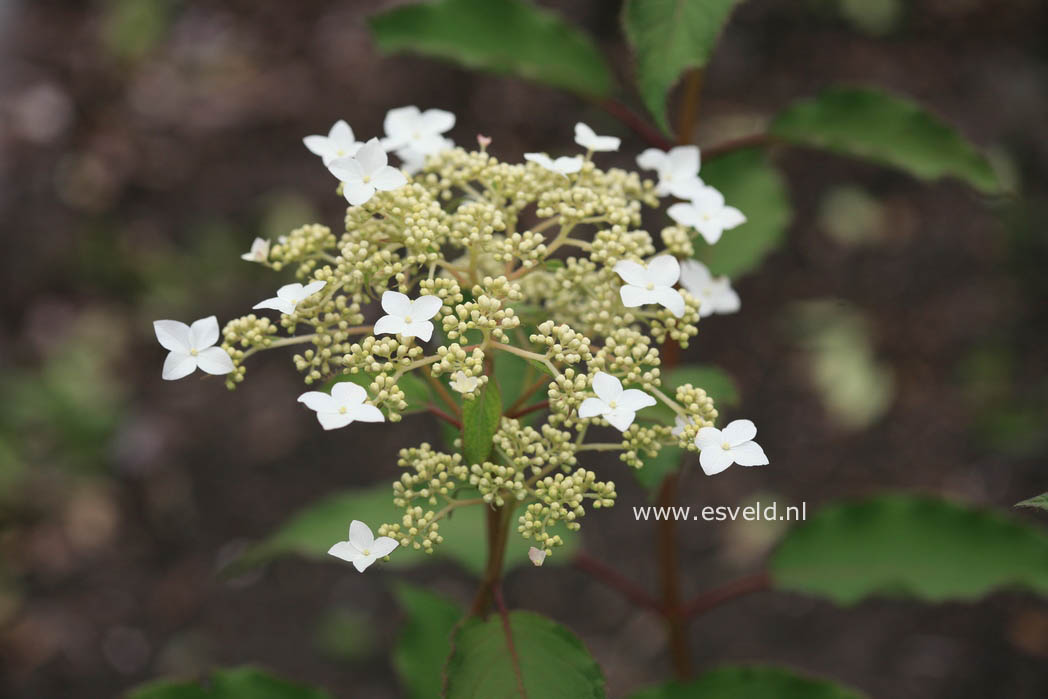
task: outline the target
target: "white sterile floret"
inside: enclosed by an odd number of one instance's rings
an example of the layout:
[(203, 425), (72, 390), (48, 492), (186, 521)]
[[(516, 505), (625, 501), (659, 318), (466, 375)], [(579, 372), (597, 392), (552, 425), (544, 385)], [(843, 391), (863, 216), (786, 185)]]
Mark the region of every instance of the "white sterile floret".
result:
[(480, 382), (477, 377), (467, 374), (463, 371), (459, 370), (452, 374), (449, 384), (453, 390), (463, 394), (468, 394), (474, 392), (478, 386)]
[(287, 284), (278, 289), (276, 297), (266, 299), (254, 305), (252, 309), (269, 309), (276, 310), (289, 315), (294, 313), (299, 303), (318, 292), (327, 285), (327, 281), (314, 281), (305, 285), (298, 283)]
[(668, 152), (653, 148), (649, 148), (638, 155), (636, 160), (639, 167), (656, 171), (659, 179), (655, 191), (658, 196), (674, 195), (680, 198), (686, 198), (696, 185), (702, 184), (698, 174), (700, 167), (700, 152), (697, 146), (679, 146), (673, 148)]
[(443, 134), (453, 128), (456, 118), (453, 113), (438, 109), (431, 109), (421, 112), (418, 107), (412, 105), (390, 110), (384, 120), (385, 137), (381, 144), (389, 151), (407, 148), (423, 156), (436, 153), (446, 148), (446, 140)]
[(412, 175), (421, 170), (430, 155), (455, 148), (455, 143), (450, 139), (444, 139), (443, 145), (439, 150), (429, 153), (419, 151), (410, 146), (395, 150), (395, 154), (401, 159), (401, 170), (410, 175)]
[(694, 424), (694, 420), (690, 417), (686, 417), (681, 415), (675, 415), (675, 426), (671, 430), (671, 434), (676, 437), (681, 435), (686, 427)]
[(737, 312), (741, 306), (741, 301), (737, 293), (731, 287), (730, 279), (725, 276), (713, 277), (708, 268), (700, 262), (693, 260), (687, 260), (681, 263), (681, 271), (680, 282), (683, 287), (700, 301), (699, 311), (700, 317), (707, 317), (714, 314), (728, 314)]
[(249, 252), (241, 254), (241, 259), (251, 262), (265, 263), (268, 259), (270, 248), (270, 241), (256, 237), (253, 242)]
[(166, 380), (175, 380), (185, 377), (198, 368), (209, 374), (218, 375), (228, 374), (234, 370), (234, 364), (228, 353), (220, 347), (214, 347), (219, 338), (219, 327), (215, 315), (195, 321), (191, 326), (178, 321), (170, 320), (154, 320), (154, 330), (159, 343), (170, 352), (163, 365), (162, 378)]
[(566, 176), (581, 170), (584, 160), (583, 156), (562, 156), (552, 160), (546, 153), (525, 153), (524, 157), (526, 161), (534, 162), (544, 168), (553, 172)]
[(599, 136), (586, 123), (578, 122), (575, 126), (575, 142), (590, 151), (599, 152), (617, 151), (620, 147), (621, 141), (618, 137), (608, 136)]
[(374, 326), (374, 334), (395, 334), (404, 337), (416, 337), (427, 342), (432, 336), (434, 325), (430, 321), (439, 311), (442, 305), (441, 299), (437, 296), (425, 295), (413, 300), (401, 293), (393, 291), (385, 291), (380, 303), (387, 314), (379, 319)]
[(337, 159), (328, 164), (329, 171), (343, 183), (343, 193), (347, 201), (354, 206), (359, 206), (369, 201), (376, 191), (391, 191), (399, 188), (408, 182), (405, 175), (398, 169), (388, 165), (388, 156), (377, 138), (373, 138), (358, 150), (355, 156)]
[(670, 255), (660, 255), (651, 260), (646, 266), (630, 260), (621, 260), (614, 266), (614, 270), (626, 284), (620, 288), (620, 295), (623, 305), (627, 307), (637, 307), (649, 304), (659, 304), (671, 311), (677, 318), (682, 317), (685, 309), (685, 302), (679, 291), (673, 288), (680, 276), (680, 267), (676, 258)]
[(329, 549), (329, 554), (353, 564), (359, 572), (363, 572), (378, 559), (387, 556), (399, 546), (398, 542), (390, 537), (382, 536), (375, 538), (369, 526), (359, 520), (353, 520), (350, 525), (348, 541), (338, 542)]
[(738, 209), (726, 205), (722, 193), (713, 187), (701, 185), (693, 188), (688, 197), (691, 200), (687, 203), (678, 203), (668, 207), (667, 214), (680, 225), (694, 227), (710, 245), (714, 244), (721, 238), (723, 231), (733, 229), (748, 220)]
[(769, 462), (762, 448), (753, 440), (757, 431), (753, 421), (742, 419), (730, 422), (723, 430), (712, 427), (704, 427), (699, 430), (693, 443), (700, 449), (700, 464), (706, 475), (714, 475), (725, 470), (734, 463), (744, 466), (754, 466), (765, 465)]
[(384, 422), (384, 416), (377, 407), (365, 403), (367, 396), (364, 388), (352, 382), (345, 381), (334, 384), (330, 394), (316, 391), (305, 392), (297, 400), (316, 412), (318, 421), (326, 431), (344, 427), (356, 421), (365, 422)]
[(597, 372), (592, 379), (592, 387), (597, 396), (585, 399), (579, 407), (578, 414), (580, 418), (602, 417), (617, 429), (624, 432), (633, 423), (637, 411), (643, 408), (655, 405), (656, 401), (652, 396), (638, 389), (624, 389), (619, 379), (604, 372)]
[(529, 560), (537, 567), (542, 566), (547, 554), (545, 550), (539, 549), (533, 546), (529, 548), (528, 554)]
[(354, 156), (363, 144), (355, 139), (352, 129), (344, 120), (339, 120), (331, 128), (327, 136), (317, 135), (306, 136), (303, 140), (304, 145), (313, 153), (321, 157), (326, 166), (338, 158)]

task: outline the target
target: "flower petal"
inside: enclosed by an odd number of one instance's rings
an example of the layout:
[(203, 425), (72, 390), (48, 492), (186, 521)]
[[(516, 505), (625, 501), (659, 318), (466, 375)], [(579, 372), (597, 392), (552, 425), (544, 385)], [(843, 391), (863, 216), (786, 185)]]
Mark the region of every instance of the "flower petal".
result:
[(434, 295), (424, 295), (411, 302), (410, 314), (413, 319), (418, 320), (428, 320), (434, 317), (440, 310), (443, 304), (442, 300), (438, 297)]
[(683, 316), (685, 308), (685, 303), (682, 295), (675, 289), (662, 286), (658, 286), (651, 292), (656, 302), (666, 308), (678, 318)]
[(641, 409), (655, 405), (657, 402), (654, 397), (638, 389), (625, 389), (616, 401), (619, 408), (635, 412)]
[(624, 306), (628, 308), (639, 307), (648, 304), (658, 302), (654, 291), (650, 291), (641, 287), (627, 284), (620, 287), (620, 297)]
[(639, 286), (643, 286), (649, 282), (649, 276), (647, 268), (637, 262), (629, 260), (621, 260), (613, 266), (613, 271), (624, 281), (628, 284)]
[(373, 197), (377, 190), (374, 186), (369, 183), (358, 182), (354, 183), (345, 183), (343, 187), (343, 194), (347, 201), (353, 206), (360, 206), (366, 203)]
[(329, 554), (348, 562), (352, 562), (358, 559), (363, 554), (347, 541), (335, 543), (328, 551)]
[(256, 309), (268, 309), (277, 310), (285, 314), (290, 314), (294, 312), (294, 304), (287, 300), (274, 297), (275, 298), (266, 299), (256, 304), (251, 308)]
[(406, 324), (402, 334), (405, 337), (412, 336), (417, 338), (424, 342), (428, 342), (431, 338), (435, 327), (431, 321), (414, 321), (410, 324)]
[(680, 202), (672, 205), (667, 209), (667, 215), (679, 225), (690, 227), (694, 227), (697, 222), (701, 218), (696, 208), (693, 204)]
[(331, 389), (331, 396), (337, 406), (356, 406), (361, 404), (367, 399), (367, 393), (363, 387), (349, 380), (336, 383)]
[(685, 176), (696, 175), (700, 169), (700, 152), (698, 147), (690, 145), (675, 147), (669, 151), (667, 160), (675, 176), (674, 179), (681, 179)]
[(757, 433), (756, 425), (748, 419), (738, 419), (729, 423), (723, 428), (722, 433), (723, 440), (735, 447), (736, 446), (754, 439)]
[(707, 426), (699, 429), (694, 440), (694, 444), (701, 450), (705, 450), (715, 448), (721, 448), (724, 441), (721, 431), (716, 428)]
[(680, 263), (680, 282), (682, 286), (694, 295), (700, 295), (700, 290), (712, 281), (712, 276), (708, 268), (702, 263), (697, 260), (689, 259)]
[(190, 339), (190, 327), (184, 323), (172, 320), (158, 320), (153, 323), (155, 333), (158, 341), (163, 348), (173, 352), (188, 353), (191, 348)]
[(397, 189), (401, 187), (407, 183), (407, 179), (401, 170), (388, 165), (379, 169), (371, 178), (371, 183), (377, 190), (384, 191), (389, 191)]
[(385, 150), (377, 138), (373, 138), (368, 141), (359, 149), (354, 157), (360, 165), (362, 170), (365, 175), (373, 175), (388, 164), (388, 158)]
[(372, 555), (362, 555), (352, 562), (352, 563), (358, 572), (362, 573), (375, 562), (376, 558)]
[(296, 302), (303, 298), (302, 294), (303, 284), (295, 282), (281, 286), (277, 291), (276, 297), (283, 300)]
[(196, 358), (187, 353), (171, 351), (168, 355), (165, 360), (162, 371), (162, 378), (165, 380), (176, 380), (184, 377), (192, 373), (197, 367), (197, 363)]
[(719, 217), (721, 226), (726, 230), (732, 229), (746, 222), (746, 218), (744, 214), (735, 207), (725, 206), (721, 211)]
[(732, 289), (727, 277), (723, 277), (714, 283), (715, 295), (713, 299), (713, 310), (718, 313), (723, 314), (735, 313), (741, 309), (741, 301), (737, 293)]
[(419, 123), (420, 130), (434, 134), (441, 134), (449, 130), (454, 127), (456, 120), (456, 115), (448, 111), (433, 108), (429, 109), (422, 113)]
[(310, 409), (317, 412), (337, 412), (339, 406), (330, 394), (317, 391), (310, 391), (300, 395), (297, 400), (305, 405)]
[(592, 387), (596, 395), (604, 402), (617, 401), (623, 393), (623, 388), (621, 382), (617, 377), (602, 371), (598, 371), (593, 377), (592, 382)]
[(387, 136), (387, 140), (393, 144), (388, 147), (398, 147), (408, 140), (420, 117), (420, 110), (413, 105), (388, 110), (384, 120), (384, 130)]
[(715, 446), (710, 448), (702, 450), (700, 454), (700, 465), (706, 475), (711, 476), (722, 472), (732, 465), (734, 462), (731, 451), (723, 449), (719, 446)]
[(393, 538), (384, 536), (380, 536), (374, 540), (371, 550), (372, 554), (379, 558), (389, 555), (394, 550), (399, 546), (398, 542)]
[(348, 412), (344, 414), (337, 412), (317, 412), (317, 418), (323, 429), (328, 430), (338, 429), (347, 426), (353, 422), (353, 418)]
[(326, 286), (327, 281), (323, 280), (318, 280), (306, 284), (302, 289), (299, 296), (299, 300), (303, 300), (317, 293)]
[(622, 432), (626, 431), (632, 424), (635, 419), (635, 412), (631, 410), (627, 410), (619, 408), (604, 414), (603, 417), (615, 428)]
[(665, 162), (667, 158), (667, 152), (654, 148), (648, 148), (638, 155), (636, 159), (637, 164), (641, 169), (659, 170)]
[(553, 170), (565, 175), (577, 172), (581, 170), (584, 160), (583, 156), (577, 156), (569, 157), (567, 156), (557, 157), (553, 164)]
[(232, 359), (228, 353), (221, 347), (210, 347), (199, 352), (196, 358), (198, 367), (206, 373), (214, 375), (224, 375), (233, 371), (235, 367)]
[(388, 334), (400, 335), (405, 329), (405, 324), (402, 318), (392, 315), (387, 315), (378, 319), (374, 326), (373, 332), (375, 335)]
[(669, 255), (660, 255), (650, 260), (647, 266), (649, 280), (653, 282), (657, 285), (674, 286), (680, 278), (680, 264), (676, 257)]
[(767, 465), (769, 461), (762, 448), (754, 441), (749, 441), (734, 447), (731, 451), (734, 461), (742, 466), (752, 466)]
[(722, 236), (723, 228), (715, 217), (709, 220), (698, 220), (694, 223), (694, 227), (711, 246), (719, 241)]
[(341, 144), (353, 143), (354, 139), (354, 134), (351, 128), (346, 121), (340, 119), (332, 126), (327, 137)]
[(216, 343), (219, 337), (219, 328), (217, 319), (214, 315), (197, 320), (190, 327), (190, 345), (192, 349), (202, 350), (212, 346)]
[(323, 157), (330, 152), (329, 141), (328, 137), (317, 135), (311, 135), (303, 138), (303, 142), (306, 148), (311, 152), (316, 155)]
[(526, 161), (533, 162), (548, 170), (553, 170), (553, 162), (546, 153), (525, 153), (523, 157)]
[(349, 409), (348, 413), (354, 421), (375, 423), (373, 422), (384, 422), (385, 418), (382, 412), (375, 406), (368, 404), (361, 404)]
[(413, 308), (412, 301), (405, 295), (399, 292), (388, 290), (383, 293), (381, 300), (381, 306), (386, 313), (397, 317), (403, 318), (411, 315)]
[(353, 157), (341, 157), (331, 161), (327, 165), (328, 171), (339, 180), (346, 183), (358, 183), (362, 181), (364, 173), (359, 162)]
[(358, 520), (352, 520), (349, 529), (349, 542), (362, 552), (371, 549), (374, 543), (374, 538), (371, 528), (365, 523)]
[(585, 399), (581, 404), (578, 410), (578, 416), (581, 418), (591, 418), (602, 415), (609, 410), (607, 404), (598, 398), (589, 397)]

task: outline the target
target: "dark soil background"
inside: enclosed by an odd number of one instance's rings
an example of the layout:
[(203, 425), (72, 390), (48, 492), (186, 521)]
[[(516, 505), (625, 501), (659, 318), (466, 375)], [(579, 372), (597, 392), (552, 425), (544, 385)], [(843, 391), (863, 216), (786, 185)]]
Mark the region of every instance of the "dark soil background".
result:
[[(300, 143), (342, 116), (365, 138), (379, 133), (386, 109), (406, 104), (449, 109), (458, 115), (454, 139), (468, 145), (478, 131), (492, 136), (499, 156), (568, 148), (576, 119), (626, 137), (617, 161), (628, 165), (645, 144), (573, 96), (412, 57), (381, 58), (369, 38), (364, 17), (389, 3), (343, 1), (0, 1), (0, 215), (2, 238), (0, 314), (0, 695), (22, 699), (109, 698), (153, 676), (252, 662), (344, 697), (399, 697), (388, 655), (399, 621), (390, 586), (404, 577), (467, 601), (474, 582), (446, 562), (405, 574), (286, 559), (229, 584), (215, 578), (219, 565), (319, 495), (394, 478), (397, 448), (439, 436), (431, 417), (414, 415), (400, 424), (324, 433), (294, 401), (302, 387), (288, 359), (273, 351), (253, 364), (243, 388), (231, 394), (216, 380), (161, 381), (162, 351), (151, 335), (153, 318), (235, 317), (284, 280), (237, 259), (255, 235), (274, 236), (310, 220), (338, 227), (344, 206), (322, 165)], [(682, 480), (680, 500), (690, 505), (806, 501), (809, 511), (832, 498), (896, 489), (936, 492), (1003, 510), (1047, 488), (1048, 341), (1048, 130), (1048, 6), (1039, 0), (751, 1), (739, 7), (707, 72), (696, 138), (705, 146), (754, 129), (785, 103), (839, 80), (884, 86), (925, 103), (988, 151), (1019, 195), (987, 201), (957, 182), (923, 183), (897, 172), (813, 152), (777, 151), (797, 213), (786, 245), (737, 284), (744, 312), (705, 320), (687, 358), (721, 365), (738, 378), (744, 415), (755, 420), (772, 465), (706, 478), (693, 468)], [(1048, 605), (1032, 596), (1000, 593), (976, 605), (873, 601), (849, 609), (790, 595), (763, 593), (717, 609), (691, 626), (695, 665), (752, 660), (793, 665), (886, 698), (1038, 698), (1048, 695)], [(660, 622), (569, 566), (513, 571), (505, 585), (508, 603), (552, 615), (580, 635), (604, 667), (614, 697), (670, 675)], [(680, 528), (688, 594), (757, 570), (778, 532), (763, 525), (697, 523)], [(647, 497), (620, 463), (604, 464), (619, 485), (620, 506), (585, 518), (586, 550), (654, 589), (653, 526), (635, 522), (630, 509)], [(799, 334), (798, 303), (819, 299), (823, 325), (842, 315), (864, 329), (847, 348), (871, 374), (840, 406), (831, 383), (813, 381), (813, 349)], [(595, 34), (623, 77), (630, 65), (618, 31), (616, 1), (543, 2)]]

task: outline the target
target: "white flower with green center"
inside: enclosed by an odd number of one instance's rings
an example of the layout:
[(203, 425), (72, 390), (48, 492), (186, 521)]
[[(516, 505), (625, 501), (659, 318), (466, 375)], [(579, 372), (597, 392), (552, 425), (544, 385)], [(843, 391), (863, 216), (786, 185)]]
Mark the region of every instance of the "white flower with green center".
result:
[(536, 163), (545, 169), (565, 176), (579, 171), (582, 167), (584, 160), (583, 156), (562, 156), (552, 160), (546, 153), (524, 153), (525, 160)]
[(634, 422), (637, 411), (656, 404), (655, 398), (638, 389), (624, 389), (619, 379), (604, 372), (597, 372), (592, 379), (592, 387), (597, 397), (585, 398), (577, 411), (580, 418), (602, 417), (617, 429), (623, 432)]
[(667, 214), (676, 222), (681, 225), (695, 228), (710, 245), (715, 244), (721, 237), (724, 231), (732, 229), (746, 222), (746, 217), (736, 208), (725, 205), (725, 200), (722, 193), (713, 187), (702, 185), (693, 188), (690, 194), (688, 203), (677, 203), (667, 208)]
[(334, 384), (330, 394), (317, 391), (306, 392), (297, 399), (316, 413), (318, 421), (325, 430), (342, 428), (356, 421), (363, 422), (383, 422), (385, 417), (377, 407), (365, 403), (367, 396), (365, 389), (355, 383), (345, 381)]
[(304, 145), (313, 153), (321, 157), (326, 166), (336, 159), (354, 156), (364, 144), (355, 140), (352, 128), (343, 120), (339, 120), (331, 128), (327, 136), (317, 135), (306, 136), (303, 140)]
[(372, 530), (364, 523), (354, 519), (350, 524), (348, 541), (338, 542), (329, 549), (329, 554), (353, 564), (358, 571), (362, 573), (378, 559), (387, 556), (399, 546), (398, 542), (390, 537), (381, 536), (376, 539), (373, 535)]
[(643, 151), (636, 160), (639, 167), (656, 171), (658, 176), (655, 192), (658, 196), (672, 195), (686, 200), (696, 186), (703, 184), (698, 175), (700, 167), (700, 152), (697, 146), (679, 146), (673, 148), (668, 152), (653, 148)]
[(465, 394), (474, 393), (480, 382), (477, 377), (467, 374), (460, 370), (453, 373), (449, 384), (452, 389), (460, 393)]
[(761, 447), (754, 441), (757, 431), (753, 421), (742, 419), (732, 421), (722, 430), (712, 427), (704, 427), (699, 430), (693, 443), (700, 449), (700, 464), (706, 475), (714, 475), (724, 471), (736, 462), (741, 466), (752, 466), (767, 465), (769, 461)]
[(683, 287), (700, 301), (699, 311), (700, 317), (707, 317), (714, 314), (731, 314), (739, 311), (741, 303), (738, 295), (731, 286), (730, 279), (725, 276), (714, 277), (706, 266), (695, 260), (687, 260), (681, 263), (681, 271), (680, 282)]
[(264, 263), (268, 260), (270, 249), (270, 241), (256, 237), (253, 242), (249, 251), (241, 255), (241, 259), (251, 262)]
[(620, 147), (621, 141), (618, 137), (608, 136), (600, 136), (595, 133), (591, 127), (584, 123), (578, 122), (575, 126), (575, 142), (590, 151), (601, 152), (617, 151)]
[(456, 118), (453, 113), (438, 109), (431, 109), (421, 112), (418, 107), (412, 105), (390, 110), (384, 120), (385, 137), (381, 143), (387, 150), (394, 151), (408, 149), (423, 156), (434, 154), (447, 148), (447, 139), (442, 135), (454, 127)]
[(678, 318), (684, 316), (685, 302), (679, 291), (673, 288), (680, 278), (680, 266), (676, 258), (670, 255), (660, 255), (651, 260), (647, 265), (627, 260), (618, 261), (613, 269), (626, 284), (620, 288), (620, 297), (624, 306), (629, 308), (652, 304), (659, 304), (671, 311)]
[(277, 310), (284, 314), (290, 315), (294, 313), (299, 303), (320, 291), (328, 283), (325, 281), (315, 281), (304, 285), (300, 283), (293, 283), (282, 286), (277, 291), (277, 297), (266, 299), (254, 305), (252, 309), (268, 309)]
[(178, 321), (170, 320), (160, 320), (154, 321), (155, 334), (161, 346), (170, 351), (162, 368), (162, 378), (166, 380), (176, 380), (191, 374), (198, 368), (209, 374), (216, 375), (228, 374), (234, 370), (234, 364), (228, 353), (220, 347), (214, 347), (219, 338), (219, 327), (215, 315), (195, 321), (191, 326)]
[(443, 303), (438, 296), (425, 295), (413, 300), (401, 293), (393, 291), (385, 291), (380, 303), (387, 314), (379, 319), (374, 326), (374, 335), (394, 334), (404, 337), (415, 337), (425, 341), (429, 341), (435, 328), (430, 319), (437, 315)]
[(373, 138), (361, 147), (354, 156), (335, 160), (328, 164), (329, 171), (343, 183), (343, 193), (347, 201), (354, 206), (359, 206), (370, 200), (377, 191), (391, 191), (402, 187), (407, 181), (405, 175), (398, 169), (388, 165), (388, 156), (377, 138)]

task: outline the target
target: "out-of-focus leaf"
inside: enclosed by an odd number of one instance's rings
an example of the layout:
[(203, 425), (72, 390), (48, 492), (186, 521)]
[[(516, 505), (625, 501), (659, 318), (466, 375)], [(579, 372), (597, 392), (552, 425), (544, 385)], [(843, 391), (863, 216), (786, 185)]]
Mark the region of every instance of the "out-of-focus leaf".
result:
[(462, 434), (463, 438), (463, 455), (469, 464), (478, 464), (484, 462), (491, 452), (493, 437), (498, 428), (502, 412), (502, 404), (497, 381), (489, 380), (480, 390), (480, 395), (473, 399), (464, 401)]
[(163, 38), (169, 27), (174, 6), (173, 0), (108, 0), (104, 5), (101, 28), (104, 47), (112, 54), (122, 59), (135, 60), (142, 58)]
[(804, 676), (785, 668), (757, 666), (728, 666), (706, 672), (691, 682), (674, 682), (642, 690), (631, 695), (630, 699), (859, 699), (864, 695), (853, 690), (842, 687), (827, 680)]
[(263, 671), (248, 667), (217, 670), (212, 674), (206, 688), (197, 682), (178, 682), (164, 681), (154, 682), (131, 691), (126, 699), (331, 699), (331, 695), (325, 691), (291, 683), (275, 677)]
[(614, 81), (605, 60), (589, 36), (552, 13), (521, 0), (440, 0), (395, 8), (370, 19), (371, 30), (381, 51), (388, 53), (407, 51), (451, 61), (469, 68), (518, 77), (591, 96), (602, 97), (611, 93)]
[(451, 650), (451, 635), (456, 624), (463, 617), (463, 612), (457, 605), (421, 587), (402, 583), (395, 588), (395, 596), (406, 617), (399, 634), (393, 656), (393, 663), (411, 699), (429, 699), (440, 696), (443, 682), (442, 671)]
[(655, 458), (647, 458), (642, 455), (643, 467), (639, 469), (631, 469), (636, 479), (649, 493), (649, 497), (655, 497), (658, 489), (665, 477), (679, 468), (684, 457), (684, 450), (674, 445), (663, 446)]
[(682, 385), (690, 383), (696, 387), (704, 389), (718, 407), (735, 407), (739, 405), (739, 393), (736, 382), (727, 372), (720, 368), (712, 365), (682, 365), (669, 370), (663, 374), (663, 384), (671, 390), (669, 395), (673, 396), (672, 391)]
[(813, 98), (796, 102), (776, 117), (769, 131), (775, 138), (792, 143), (825, 149), (902, 169), (922, 179), (933, 180), (945, 177), (956, 177), (984, 193), (998, 192), (1002, 188), (988, 159), (953, 128), (920, 106), (906, 99), (873, 89), (840, 86), (827, 89)]
[(776, 588), (824, 597), (841, 604), (851, 604), (875, 595), (936, 601), (977, 599), (1003, 587), (1020, 587), (1048, 595), (1048, 533), (995, 513), (928, 496), (893, 494), (826, 506), (788, 533), (771, 558), (770, 569)]
[(853, 186), (838, 186), (827, 192), (820, 204), (819, 213), (819, 223), (833, 239), (844, 245), (859, 245), (876, 241), (884, 237), (888, 224), (884, 206), (864, 189)]
[(1042, 494), (1022, 501), (1016, 504), (1015, 506), (1038, 508), (1044, 510), (1048, 510), (1048, 492)]
[(340, 661), (350, 661), (363, 659), (376, 651), (376, 638), (372, 626), (373, 622), (369, 615), (353, 609), (336, 607), (324, 611), (315, 629), (314, 643), (318, 651), (329, 658)]
[(666, 100), (669, 92), (685, 70), (705, 65), (737, 0), (628, 0), (622, 14), (625, 33), (632, 47), (636, 61), (636, 80), (641, 97), (661, 128), (669, 134), (670, 128), (666, 115)]
[(511, 650), (500, 614), (493, 614), (485, 621), (470, 619), (455, 634), (454, 651), (447, 664), (446, 699), (508, 698), (521, 696), (548, 699), (600, 699), (605, 697), (605, 683), (602, 671), (576, 636), (564, 627), (547, 618), (531, 612), (518, 611), (509, 613), (509, 626), (513, 644)]
[(785, 186), (778, 171), (769, 164), (766, 155), (758, 149), (743, 149), (717, 158), (703, 165), (701, 175), (704, 181), (722, 192), (728, 205), (738, 208), (748, 218), (745, 223), (724, 233), (721, 239), (714, 245), (709, 245), (699, 236), (695, 241), (695, 257), (706, 264), (714, 275), (725, 275), (735, 278), (753, 270), (775, 249), (783, 242), (792, 214)]
[[(402, 511), (393, 506), (391, 487), (386, 483), (368, 489), (351, 491), (335, 494), (303, 508), (266, 539), (249, 548), (223, 571), (224, 575), (238, 575), (280, 556), (291, 554), (338, 563), (326, 553), (335, 542), (347, 540), (349, 523), (354, 519), (368, 523), (373, 529), (382, 523), (392, 523), (401, 521)], [(440, 532), (445, 540), (435, 548), (433, 556), (451, 559), (477, 575), (483, 570), (486, 559), (484, 507), (480, 505), (458, 508), (450, 518), (440, 521)], [(423, 563), (433, 558), (422, 551), (399, 547), (391, 554), (389, 563), (380, 562), (376, 565), (403, 568)], [(525, 564), (530, 542), (511, 532), (506, 553), (507, 566)], [(577, 545), (577, 534), (566, 530), (557, 531), (565, 541), (563, 552), (547, 560), (547, 565), (568, 560)]]

